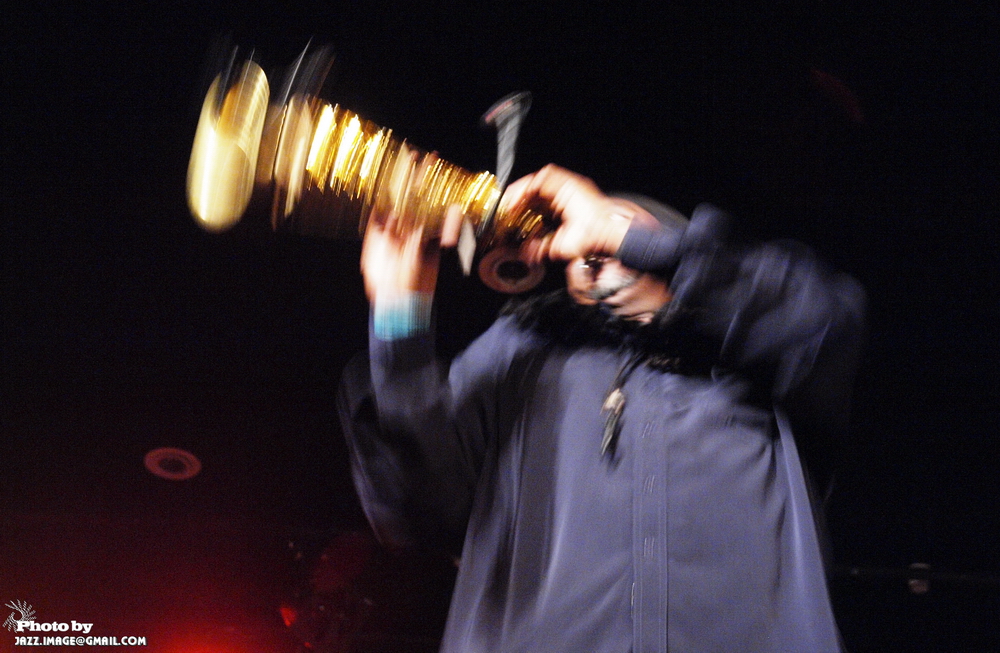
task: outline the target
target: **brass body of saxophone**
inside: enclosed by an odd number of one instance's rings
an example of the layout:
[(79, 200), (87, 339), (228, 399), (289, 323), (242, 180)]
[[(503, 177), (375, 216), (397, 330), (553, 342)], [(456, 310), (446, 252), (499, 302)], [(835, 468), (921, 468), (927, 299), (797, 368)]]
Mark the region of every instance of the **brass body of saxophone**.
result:
[(480, 275), (489, 286), (505, 292), (520, 292), (540, 280), (540, 269), (504, 272), (502, 267), (518, 260), (514, 251), (524, 241), (552, 230), (549, 219), (529, 208), (511, 212), (497, 211), (502, 190), (492, 172), (472, 172), (417, 147), (384, 128), (310, 92), (289, 93), (283, 102), (271, 102), (267, 76), (254, 61), (245, 61), (228, 82), (221, 75), (211, 84), (202, 109), (188, 171), (188, 202), (194, 217), (209, 231), (223, 231), (240, 220), (255, 193), (269, 205), (271, 225), (276, 230), (333, 238), (362, 236), (370, 216), (394, 214), (404, 221), (402, 229), (422, 227), (426, 238), (438, 237), (448, 208), (457, 205), (477, 237), (479, 251), (485, 254), (487, 270), (480, 264)]

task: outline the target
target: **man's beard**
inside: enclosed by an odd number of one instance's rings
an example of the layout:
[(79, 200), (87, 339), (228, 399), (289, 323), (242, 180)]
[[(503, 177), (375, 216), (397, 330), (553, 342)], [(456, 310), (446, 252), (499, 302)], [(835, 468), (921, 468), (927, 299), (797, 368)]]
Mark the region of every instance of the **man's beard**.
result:
[(593, 286), (584, 294), (590, 299), (600, 302), (633, 285), (639, 280), (640, 274), (629, 271), (617, 271), (612, 274), (603, 274), (598, 277)]

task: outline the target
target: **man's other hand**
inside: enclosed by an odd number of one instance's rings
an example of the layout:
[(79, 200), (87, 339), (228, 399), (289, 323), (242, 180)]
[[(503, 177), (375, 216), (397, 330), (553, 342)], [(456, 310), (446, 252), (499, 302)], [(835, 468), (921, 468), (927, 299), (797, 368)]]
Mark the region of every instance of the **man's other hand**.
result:
[(612, 256), (616, 253), (635, 214), (638, 207), (604, 194), (592, 180), (550, 163), (537, 172), (528, 175), (511, 184), (505, 192), (501, 205), (505, 211), (528, 207), (550, 216), (560, 221), (560, 225), (555, 232), (525, 244), (525, 250), (531, 260), (540, 261), (547, 259), (566, 260), (593, 255)]

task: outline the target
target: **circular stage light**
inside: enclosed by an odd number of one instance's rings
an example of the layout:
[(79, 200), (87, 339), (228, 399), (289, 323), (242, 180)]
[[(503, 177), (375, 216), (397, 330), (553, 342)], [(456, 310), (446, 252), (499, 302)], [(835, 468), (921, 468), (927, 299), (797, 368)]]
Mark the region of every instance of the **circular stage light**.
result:
[(148, 471), (157, 476), (169, 480), (180, 481), (190, 479), (200, 472), (202, 465), (198, 458), (191, 453), (181, 449), (166, 447), (162, 447), (149, 451), (144, 458), (144, 464)]

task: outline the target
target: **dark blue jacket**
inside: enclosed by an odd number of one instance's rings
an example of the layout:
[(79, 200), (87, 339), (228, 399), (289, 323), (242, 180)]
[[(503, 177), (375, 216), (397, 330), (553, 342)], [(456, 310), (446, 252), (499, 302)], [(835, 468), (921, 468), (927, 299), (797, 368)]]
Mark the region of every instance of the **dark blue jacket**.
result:
[(624, 376), (626, 400), (613, 453), (601, 455), (600, 446), (607, 420), (601, 408), (616, 378), (637, 356), (627, 340), (615, 347), (598, 341), (572, 346), (511, 316), (502, 317), (450, 365), (435, 358), (432, 333), (390, 342), (370, 338), (370, 366), (348, 369), (339, 399), (357, 487), (369, 520), (383, 541), (397, 543), (464, 533), (461, 562), (442, 649), (448, 653), (536, 651), (611, 653), (681, 651), (839, 652), (810, 492), (792, 432), (819, 451), (843, 431), (863, 327), (863, 292), (851, 278), (826, 269), (801, 245), (785, 243), (737, 251), (722, 244), (725, 217), (713, 207), (701, 206), (685, 231), (631, 229), (618, 255), (628, 267), (670, 274), (675, 306), (685, 308), (691, 328), (716, 346), (716, 356), (707, 374), (687, 374), (641, 363)]

